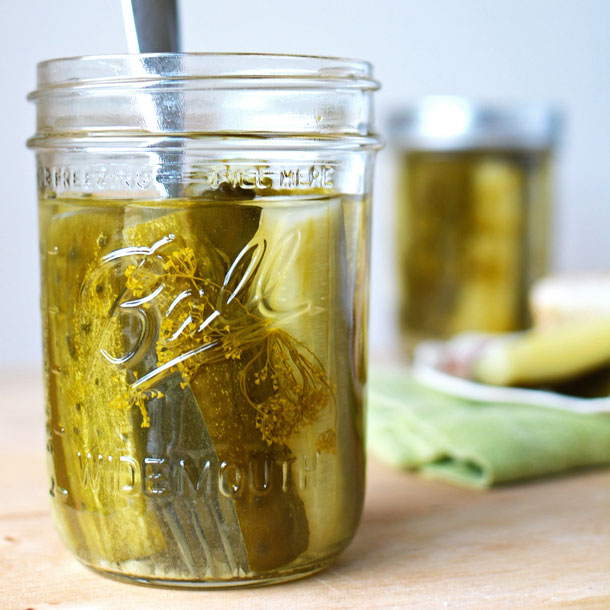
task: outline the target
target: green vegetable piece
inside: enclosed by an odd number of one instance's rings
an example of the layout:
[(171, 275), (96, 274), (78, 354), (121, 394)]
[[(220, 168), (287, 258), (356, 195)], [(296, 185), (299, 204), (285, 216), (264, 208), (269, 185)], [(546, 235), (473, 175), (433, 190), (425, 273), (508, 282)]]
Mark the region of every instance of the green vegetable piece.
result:
[[(160, 377), (180, 373), (182, 387), (191, 391), (200, 409), (212, 447), (222, 468), (228, 469), (226, 477), (235, 477), (233, 483), (218, 491), (232, 499), (246, 549), (249, 567), (253, 573), (278, 568), (294, 559), (307, 548), (309, 531), (303, 505), (289, 476), (290, 456), (284, 441), (294, 428), (315, 418), (318, 407), (315, 401), (305, 416), (290, 427), (269, 428), (266, 424), (265, 409), (283, 396), (287, 396), (296, 372), (318, 370), (315, 360), (309, 365), (312, 355), (285, 332), (270, 329), (268, 320), (257, 314), (257, 307), (248, 300), (258, 269), (267, 252), (265, 243), (254, 238), (260, 215), (259, 209), (236, 204), (199, 206), (134, 225), (125, 230), (127, 243), (152, 250), (127, 268), (127, 285), (136, 297), (161, 290), (148, 308), (162, 313), (156, 347), (157, 369), (134, 385), (143, 389), (152, 386)], [(275, 385), (269, 380), (253, 389), (265, 366), (269, 371), (277, 361), (274, 355), (281, 340), (291, 353), (290, 373)], [(259, 492), (248, 479), (257, 467), (266, 470), (268, 479)], [(307, 405), (306, 398), (293, 398), (290, 407), (274, 414), (283, 419)], [(318, 374), (318, 385), (328, 389), (322, 370)], [(143, 417), (143, 425), (149, 425), (147, 412)], [(325, 406), (327, 396), (316, 400)]]
[[(92, 561), (100, 559), (112, 562), (151, 555), (164, 546), (153, 517), (147, 514), (143, 496), (136, 486), (139, 481), (139, 471), (129, 463), (117, 470), (111, 460), (136, 455), (132, 416), (129, 412), (108, 409), (109, 398), (121, 394), (125, 382), (103, 353), (125, 354), (124, 335), (112, 318), (113, 307), (123, 290), (124, 282), (115, 266), (99, 265), (102, 258), (116, 247), (124, 218), (119, 209), (72, 211), (67, 208), (50, 222), (46, 238), (46, 284), (48, 349), (48, 394), (49, 416), (55, 427), (51, 432), (54, 478), (57, 494), (56, 509), (64, 513), (69, 543), (77, 548), (85, 548)], [(126, 495), (120, 487), (133, 484), (133, 493)]]
[(610, 318), (603, 318), (578, 321), (560, 326), (527, 332), (512, 338), (491, 342), (474, 364), (473, 373), (476, 378), (485, 383), (496, 385), (535, 385), (570, 379), (610, 364)]

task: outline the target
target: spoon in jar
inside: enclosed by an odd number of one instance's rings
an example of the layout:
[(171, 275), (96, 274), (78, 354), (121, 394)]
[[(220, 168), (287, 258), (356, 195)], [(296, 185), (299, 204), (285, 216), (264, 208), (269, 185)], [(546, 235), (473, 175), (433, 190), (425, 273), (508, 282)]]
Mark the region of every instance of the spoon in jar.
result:
[(155, 53), (160, 52), (175, 53), (180, 52), (181, 48), (177, 6), (176, 0), (122, 0), (122, 9), (128, 45), (128, 52), (133, 53)]
[(141, 126), (148, 132), (160, 136), (159, 140), (150, 148), (157, 151), (155, 181), (160, 189), (160, 194), (170, 198), (180, 197), (182, 193), (181, 176), (183, 168), (183, 152), (178, 145), (165, 137), (167, 134), (180, 133), (184, 130), (184, 101), (182, 92), (165, 90), (164, 78), (174, 76), (182, 72), (182, 58), (179, 54), (181, 50), (177, 0), (121, 0), (124, 23), (129, 53), (141, 55), (137, 60), (143, 78), (151, 76), (160, 82), (160, 88), (135, 95), (135, 107), (139, 110)]

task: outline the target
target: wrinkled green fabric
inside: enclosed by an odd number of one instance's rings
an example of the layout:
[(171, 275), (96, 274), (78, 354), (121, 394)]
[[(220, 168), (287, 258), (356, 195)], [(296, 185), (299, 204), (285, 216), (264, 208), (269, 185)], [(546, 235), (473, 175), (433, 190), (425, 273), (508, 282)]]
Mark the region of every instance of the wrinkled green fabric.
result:
[(610, 414), (583, 415), (547, 408), (513, 404), (475, 402), (433, 391), (415, 381), (406, 369), (378, 369), (371, 370), (369, 387), (368, 444), (370, 451), (388, 464), (413, 470), (423, 476), (472, 488), (484, 488), (500, 483), (555, 473), (580, 467), (610, 464)]

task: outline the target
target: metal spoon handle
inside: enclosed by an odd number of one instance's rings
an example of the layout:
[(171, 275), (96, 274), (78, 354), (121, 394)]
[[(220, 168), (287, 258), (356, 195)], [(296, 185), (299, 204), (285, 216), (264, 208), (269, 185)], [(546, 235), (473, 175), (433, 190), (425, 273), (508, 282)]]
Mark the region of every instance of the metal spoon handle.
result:
[(129, 53), (179, 52), (181, 47), (177, 5), (176, 0), (121, 0)]

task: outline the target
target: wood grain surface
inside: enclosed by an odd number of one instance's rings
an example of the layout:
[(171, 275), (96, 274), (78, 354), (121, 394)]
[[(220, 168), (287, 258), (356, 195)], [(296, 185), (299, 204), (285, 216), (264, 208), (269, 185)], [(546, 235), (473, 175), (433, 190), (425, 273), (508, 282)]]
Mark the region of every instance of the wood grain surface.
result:
[(472, 608), (489, 610), (543, 608), (610, 609), (610, 471), (590, 471), (482, 492), (474, 492), (421, 480), (370, 461), (365, 513), (355, 541), (331, 568), (305, 580), (258, 589), (186, 591), (144, 587), (112, 581), (81, 566), (63, 547), (53, 529), (48, 503), (45, 464), (42, 390), (39, 375), (21, 371), (0, 378), (2, 400), (0, 423), (0, 608), (12, 610), (42, 609), (135, 610), (217, 608), (286, 609), (392, 608), (437, 609)]

